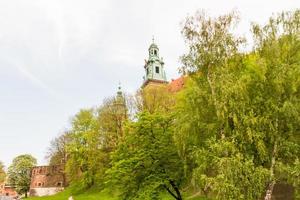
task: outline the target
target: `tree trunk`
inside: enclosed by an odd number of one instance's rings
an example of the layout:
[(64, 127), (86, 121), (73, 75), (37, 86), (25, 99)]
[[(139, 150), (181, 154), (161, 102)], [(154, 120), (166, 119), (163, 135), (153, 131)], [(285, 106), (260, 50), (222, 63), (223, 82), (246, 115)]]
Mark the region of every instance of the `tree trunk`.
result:
[[(218, 112), (219, 107), (218, 105), (215, 89), (215, 85), (212, 71), (212, 67), (210, 67), (212, 66), (208, 67), (208, 71), (207, 76), (208, 83), (210, 87), (211, 91), (211, 93), (213, 100), (216, 111), (216, 114), (219, 119)], [(225, 139), (224, 129), (223, 125), (221, 126), (220, 135), (221, 139)]]
[(272, 154), (272, 158), (270, 170), (270, 175), (271, 181), (266, 192), (266, 194), (264, 200), (271, 200), (274, 187), (274, 186), (276, 182), (274, 176), (274, 170), (276, 161), (277, 147), (277, 141), (275, 141), (273, 150)]
[(169, 180), (169, 182), (172, 187), (175, 191), (176, 194), (173, 194), (175, 193), (171, 191), (169, 187), (168, 189), (168, 186), (164, 185), (164, 187), (168, 192), (173, 197), (177, 200), (182, 200), (182, 197), (180, 192), (178, 188), (174, 182), (175, 181)]
[(176, 197), (177, 200), (182, 200), (181, 194), (179, 190), (179, 189), (174, 182), (174, 181), (171, 180), (169, 181), (171, 185), (175, 191), (177, 195), (177, 199)]
[(213, 79), (212, 75), (213, 77), (213, 75), (211, 71), (211, 67), (209, 67), (208, 70), (207, 77), (208, 83), (210, 87), (211, 91), (211, 95), (212, 95), (215, 107), (217, 108), (217, 102), (215, 92), (215, 87)]

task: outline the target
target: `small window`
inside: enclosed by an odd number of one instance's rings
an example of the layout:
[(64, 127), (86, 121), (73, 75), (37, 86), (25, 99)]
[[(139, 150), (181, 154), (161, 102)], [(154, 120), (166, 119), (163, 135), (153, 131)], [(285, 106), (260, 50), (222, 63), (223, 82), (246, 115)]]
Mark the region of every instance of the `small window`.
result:
[(149, 74), (149, 69), (148, 67), (146, 71), (147, 75)]
[(155, 67), (156, 73), (159, 73), (159, 67), (157, 66)]
[(157, 55), (157, 50), (154, 50), (154, 55)]

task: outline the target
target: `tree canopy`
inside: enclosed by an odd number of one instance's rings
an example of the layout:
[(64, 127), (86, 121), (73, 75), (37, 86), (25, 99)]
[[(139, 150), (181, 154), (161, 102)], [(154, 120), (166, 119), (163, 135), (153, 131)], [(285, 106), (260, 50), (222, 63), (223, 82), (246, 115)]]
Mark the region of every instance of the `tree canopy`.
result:
[(3, 163), (0, 161), (0, 183), (3, 183), (4, 182), (6, 177), (6, 173), (4, 167), (5, 167)]
[(293, 13), (288, 12), (272, 17), (267, 25), (261, 27), (257, 25), (253, 25), (253, 33), (256, 40), (256, 46), (252, 52), (245, 54), (238, 51), (241, 40), (229, 31), (235, 19), (234, 13), (214, 19), (208, 18), (203, 14), (187, 19), (183, 32), (190, 47), (190, 51), (183, 58), (187, 70), (191, 75), (190, 85), (181, 95), (178, 105), (179, 134), (179, 138), (186, 138), (185, 142), (180, 141), (180, 145), (184, 145), (182, 155), (190, 154), (196, 166), (192, 171), (192, 175), (195, 185), (205, 192), (214, 192), (217, 199), (259, 199), (265, 192), (265, 198), (269, 200), (276, 182), (285, 181), (288, 173), (287, 166), (292, 166), (299, 161), (299, 80), (300, 58), (299, 33), (299, 10)]
[(173, 137), (174, 132), (173, 127), (173, 120), (171, 116), (169, 116), (158, 114), (149, 114), (148, 112), (144, 112), (139, 115), (137, 122), (133, 122), (127, 125), (125, 138), (112, 155), (112, 166), (108, 173), (109, 183), (115, 187), (118, 187), (121, 192), (122, 199), (159, 199), (160, 192), (164, 190), (176, 199), (179, 200), (183, 199), (180, 191), (180, 187), (184, 181), (183, 176), (183, 165), (177, 152)]
[(70, 128), (53, 142), (50, 155), (52, 162), (65, 161), (67, 175), (72, 185), (78, 183), (84, 188), (95, 186), (108, 187), (113, 185), (123, 199), (159, 199), (162, 192), (175, 199), (183, 199), (183, 193), (192, 190), (201, 195), (205, 195), (213, 199), (228, 200), (244, 199), (251, 200), (261, 199), (270, 200), (276, 184), (284, 183), (294, 188), (296, 198), (300, 198), (300, 34), (300, 10), (273, 15), (265, 25), (252, 24), (251, 32), (254, 40), (253, 48), (247, 52), (243, 48), (247, 43), (246, 39), (234, 33), (240, 18), (235, 11), (215, 18), (209, 16), (204, 12), (198, 12), (184, 21), (182, 31), (188, 50), (181, 58), (183, 66), (184, 86), (179, 92), (170, 92), (167, 85), (148, 85), (140, 90), (130, 99), (119, 91), (116, 96), (105, 100), (99, 107), (80, 110), (72, 119)]
[(37, 162), (35, 158), (28, 154), (23, 154), (25, 155), (16, 156), (18, 157), (14, 158), (12, 164), (9, 166), (8, 171), (8, 183), (16, 188), (16, 191), (20, 194), (25, 194), (26, 198), (28, 192), (30, 188), (31, 175), (31, 171), (34, 166), (36, 166)]

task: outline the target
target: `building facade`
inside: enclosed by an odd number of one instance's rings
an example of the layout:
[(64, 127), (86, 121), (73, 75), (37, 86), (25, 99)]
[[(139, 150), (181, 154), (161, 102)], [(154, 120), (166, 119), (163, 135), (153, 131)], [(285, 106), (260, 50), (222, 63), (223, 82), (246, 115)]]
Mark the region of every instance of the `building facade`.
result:
[(1, 183), (3, 184), (0, 184), (0, 197), (2, 196), (13, 197), (17, 197), (18, 195), (16, 191), (15, 192), (15, 187), (9, 185), (5, 183)]
[(31, 181), (29, 195), (32, 196), (43, 196), (52, 195), (63, 190), (65, 185), (65, 179), (63, 169), (63, 167), (59, 165), (54, 165), (52, 166), (37, 166), (32, 169), (31, 174)]

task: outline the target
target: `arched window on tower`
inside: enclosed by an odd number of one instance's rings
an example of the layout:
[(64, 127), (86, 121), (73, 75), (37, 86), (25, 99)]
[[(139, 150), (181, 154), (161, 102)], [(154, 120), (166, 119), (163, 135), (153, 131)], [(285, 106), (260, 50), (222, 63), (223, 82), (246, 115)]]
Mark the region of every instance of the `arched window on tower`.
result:
[(154, 50), (154, 54), (156, 57), (157, 53), (157, 50)]

